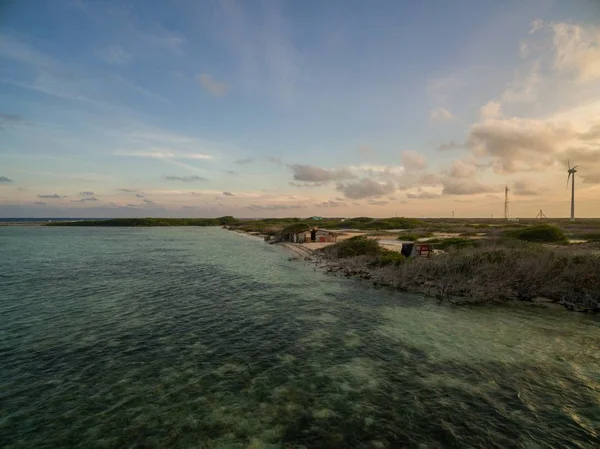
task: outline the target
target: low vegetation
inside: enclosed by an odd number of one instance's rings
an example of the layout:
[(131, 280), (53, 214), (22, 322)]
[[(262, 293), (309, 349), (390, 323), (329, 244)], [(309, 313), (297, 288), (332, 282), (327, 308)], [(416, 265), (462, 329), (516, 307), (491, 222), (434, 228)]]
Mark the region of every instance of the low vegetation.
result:
[(517, 247), (490, 246), (463, 248), (431, 259), (405, 259), (397, 253), (397, 262), (386, 252), (377, 251), (372, 242), (357, 240), (346, 245), (337, 244), (322, 251), (325, 257), (335, 261), (343, 267), (342, 271), (350, 275), (359, 275), (380, 284), (395, 287), (403, 290), (422, 293), (442, 299), (449, 298), (457, 302), (494, 302), (512, 300), (530, 301), (541, 297), (579, 311), (600, 311), (600, 257), (593, 255), (579, 255), (558, 253), (539, 245), (523, 244)]
[(547, 243), (566, 243), (567, 239), (565, 233), (558, 227), (544, 224), (543, 225), (532, 226), (504, 232), (504, 235), (516, 239), (530, 242)]
[(461, 248), (472, 247), (477, 246), (481, 243), (477, 240), (472, 239), (457, 237), (453, 237), (449, 238), (439, 238), (429, 239), (426, 243), (432, 243), (436, 249), (446, 250)]
[(328, 258), (335, 259), (344, 259), (360, 257), (368, 258), (368, 265), (372, 267), (379, 266), (379, 267), (390, 265), (398, 266), (408, 260), (398, 252), (386, 249), (380, 246), (378, 240), (369, 238), (362, 236), (357, 236), (337, 243), (333, 245), (326, 247), (321, 250)]
[(129, 218), (102, 220), (98, 220), (62, 222), (55, 222), (47, 223), (47, 226), (90, 226), (113, 227), (157, 227), (180, 226), (216, 226), (231, 225), (237, 222), (236, 218), (229, 216), (215, 218), (186, 218), (182, 219), (176, 218)]

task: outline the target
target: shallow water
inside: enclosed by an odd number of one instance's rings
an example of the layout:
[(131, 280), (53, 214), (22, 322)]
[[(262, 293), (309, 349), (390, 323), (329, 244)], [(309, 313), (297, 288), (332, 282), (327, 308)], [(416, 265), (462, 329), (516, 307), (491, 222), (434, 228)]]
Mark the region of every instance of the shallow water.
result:
[(284, 250), (252, 238), (213, 228), (18, 228), (0, 228), (0, 446), (14, 448), (68, 447), (277, 448), (439, 448), (456, 447), (589, 448), (600, 446), (600, 322), (597, 318), (564, 312), (524, 308), (459, 308), (441, 305), (432, 300), (372, 287), (365, 282), (329, 277), (300, 262), (290, 262)]

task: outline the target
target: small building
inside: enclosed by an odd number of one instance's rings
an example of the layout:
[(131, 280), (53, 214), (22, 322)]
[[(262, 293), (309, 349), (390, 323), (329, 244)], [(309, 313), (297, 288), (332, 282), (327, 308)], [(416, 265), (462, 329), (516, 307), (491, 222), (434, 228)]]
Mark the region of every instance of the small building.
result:
[(312, 241), (321, 242), (336, 242), (338, 234), (338, 233), (326, 230), (322, 230), (318, 229), (315, 232), (314, 239), (312, 239)]
[(277, 241), (284, 242), (300, 243), (321, 242), (336, 242), (338, 233), (326, 230), (320, 230), (322, 229), (308, 227), (304, 228), (293, 228), (287, 229), (278, 237)]

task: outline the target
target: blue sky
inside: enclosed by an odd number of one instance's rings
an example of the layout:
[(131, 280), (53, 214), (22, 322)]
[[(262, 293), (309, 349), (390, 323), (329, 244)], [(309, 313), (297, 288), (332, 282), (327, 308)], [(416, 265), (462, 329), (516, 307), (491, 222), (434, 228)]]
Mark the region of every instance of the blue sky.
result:
[(600, 186), (600, 5), (594, 0), (508, 2), (464, 0), (451, 2), (349, 1), (125, 1), (57, 0), (33, 2), (7, 2), (0, 10), (0, 216), (209, 216), (231, 214), (238, 216), (374, 215), (449, 216), (500, 216), (505, 184), (511, 189), (512, 215), (534, 216), (542, 206), (547, 215), (567, 216), (569, 198), (564, 188), (566, 159), (578, 162), (578, 216), (598, 216)]

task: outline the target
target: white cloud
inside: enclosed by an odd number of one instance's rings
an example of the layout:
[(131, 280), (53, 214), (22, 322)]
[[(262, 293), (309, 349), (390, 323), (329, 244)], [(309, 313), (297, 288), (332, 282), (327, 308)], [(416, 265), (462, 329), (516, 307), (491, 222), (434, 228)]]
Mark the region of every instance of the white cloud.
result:
[(113, 153), (118, 156), (141, 157), (145, 158), (166, 159), (184, 159), (207, 160), (215, 159), (212, 155), (199, 153), (180, 153), (167, 149), (155, 148), (151, 148), (146, 150), (120, 151)]
[(385, 183), (381, 183), (369, 178), (363, 178), (358, 181), (344, 184), (337, 184), (336, 189), (344, 194), (346, 198), (355, 199), (378, 197), (391, 194), (396, 190), (395, 184), (390, 181)]
[(447, 175), (453, 178), (471, 178), (475, 177), (477, 172), (477, 168), (474, 164), (467, 162), (459, 160), (454, 160), (449, 169), (446, 171)]
[(429, 119), (432, 121), (437, 121), (441, 122), (450, 121), (454, 119), (454, 117), (452, 113), (447, 109), (442, 107), (438, 107), (430, 111), (429, 115)]
[(480, 114), (483, 119), (489, 119), (498, 118), (502, 116), (501, 105), (500, 103), (494, 101), (490, 101), (480, 108)]
[(587, 82), (600, 78), (600, 27), (596, 26), (583, 26), (574, 24), (562, 23), (551, 23), (550, 27), (554, 33), (553, 37), (553, 41), (555, 53), (554, 65), (557, 70), (569, 72), (576, 74), (576, 79), (581, 82)]

